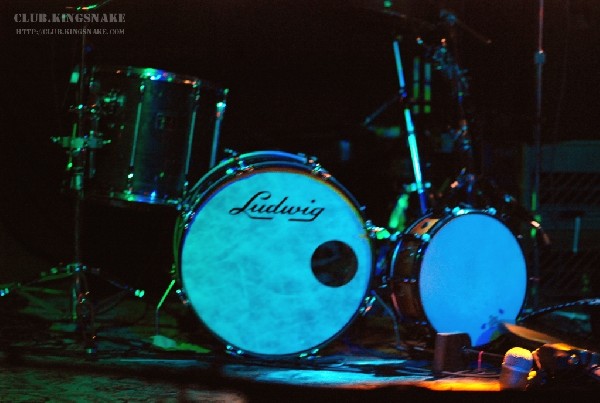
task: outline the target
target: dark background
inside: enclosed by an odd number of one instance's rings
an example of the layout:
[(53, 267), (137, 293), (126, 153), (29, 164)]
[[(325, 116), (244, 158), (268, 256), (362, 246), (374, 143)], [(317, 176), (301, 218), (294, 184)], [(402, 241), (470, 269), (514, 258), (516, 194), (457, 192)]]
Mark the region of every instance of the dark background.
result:
[[(90, 65), (119, 65), (157, 68), (214, 82), (230, 90), (222, 132), (221, 150), (226, 147), (241, 152), (275, 149), (312, 154), (366, 207), (366, 216), (384, 227), (400, 186), (412, 180), (405, 138), (384, 139), (361, 126), (362, 121), (399, 90), (391, 42), (401, 35), (404, 64), (425, 51), (415, 43), (416, 37), (424, 37), (426, 46), (437, 46), (453, 27), (456, 33), (453, 51), (459, 66), (467, 71), (469, 93), (466, 102), (478, 172), (488, 175), (525, 205), (521, 182), (533, 174), (531, 167), (522, 165), (523, 149), (535, 145), (536, 53), (538, 46), (538, 1), (518, 0), (392, 1), (391, 10), (407, 18), (385, 14), (382, 0), (231, 1), (113, 0), (97, 12), (126, 14), (126, 23), (102, 26), (125, 29), (125, 34), (90, 36), (87, 61)], [(1, 2), (1, 34), (0, 219), (3, 229), (0, 281), (15, 281), (73, 258), (73, 201), (64, 191), (66, 152), (50, 141), (50, 137), (69, 135), (72, 118), (66, 111), (72, 102), (74, 88), (68, 83), (71, 72), (79, 63), (80, 37), (76, 35), (17, 35), (16, 29), (37, 25), (14, 22), (14, 13), (60, 13), (74, 2), (25, 0)], [(600, 85), (600, 4), (591, 0), (554, 0), (545, 2), (543, 47), (548, 58), (543, 66), (541, 142), (547, 144), (563, 141), (597, 139)], [(139, 212), (129, 209), (88, 206), (84, 215), (84, 259), (131, 279), (130, 270), (162, 285), (170, 266), (173, 211)], [(455, 126), (453, 115), (456, 104), (449, 94), (449, 82), (441, 75), (434, 75), (433, 87), (435, 112), (429, 120), (416, 119), (424, 176), (435, 187), (456, 174), (456, 155), (439, 152), (440, 132), (423, 130), (429, 127)], [(381, 125), (401, 125), (399, 106), (395, 105), (381, 116)], [(443, 8), (452, 11), (460, 21), (450, 26), (439, 16)], [(343, 158), (339, 150), (341, 140), (351, 144), (351, 154)], [(484, 43), (479, 37), (490, 38), (491, 44)], [(236, 243), (235, 233), (226, 242)]]

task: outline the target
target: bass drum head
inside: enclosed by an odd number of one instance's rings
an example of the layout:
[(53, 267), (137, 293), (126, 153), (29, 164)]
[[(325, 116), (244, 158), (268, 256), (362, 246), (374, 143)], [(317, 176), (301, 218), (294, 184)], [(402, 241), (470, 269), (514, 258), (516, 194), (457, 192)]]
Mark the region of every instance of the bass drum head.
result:
[(514, 323), (522, 308), (526, 294), (527, 278), (526, 264), (521, 247), (513, 234), (502, 222), (491, 216), (479, 213), (470, 213), (446, 219), (432, 236), (426, 247), (422, 262), (419, 281), (420, 298), (429, 324), (439, 333), (461, 332), (470, 334), (472, 345), (477, 346), (487, 344), (501, 334), (501, 324), (505, 322)]
[(221, 171), (224, 177), (212, 185), (195, 204), (181, 243), (180, 276), (184, 291), (201, 321), (226, 344), (245, 353), (262, 356), (287, 356), (311, 351), (330, 341), (346, 328), (357, 314), (370, 285), (373, 260), (371, 246), (362, 217), (352, 197), (332, 179), (313, 174), (308, 167), (293, 162), (272, 161), (256, 163), (249, 169), (232, 173), (232, 165), (226, 161), (204, 177), (214, 179), (216, 172)]

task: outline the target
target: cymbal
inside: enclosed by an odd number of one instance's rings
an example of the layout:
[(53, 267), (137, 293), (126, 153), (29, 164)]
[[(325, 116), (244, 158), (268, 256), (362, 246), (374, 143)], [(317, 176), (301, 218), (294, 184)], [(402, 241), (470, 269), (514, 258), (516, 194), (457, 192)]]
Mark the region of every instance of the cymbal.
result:
[(555, 343), (559, 343), (564, 341), (549, 335), (545, 333), (541, 332), (522, 326), (512, 324), (508, 323), (503, 323), (504, 327), (511, 333), (523, 339), (525, 339), (531, 342), (542, 344)]
[(412, 17), (402, 13), (394, 11), (390, 9), (385, 8), (380, 11), (381, 13), (395, 18), (406, 23), (410, 24), (421, 32), (432, 32), (438, 28), (438, 24), (433, 24), (420, 18)]
[[(429, 22), (412, 14), (398, 11), (389, 7), (381, 7), (381, 2), (376, 2), (364, 0), (358, 2), (362, 4), (353, 5), (354, 8), (361, 12), (369, 13), (375, 15), (383, 16), (391, 22), (398, 24), (402, 28), (415, 33), (426, 33), (434, 31), (438, 28), (438, 25)], [(372, 4), (369, 3), (376, 3), (378, 5)]]
[[(359, 6), (361, 9), (387, 16), (393, 19), (405, 29), (419, 35), (425, 35), (440, 31), (447, 33), (447, 31), (452, 30), (457, 26), (469, 34), (483, 44), (490, 45), (493, 41), (481, 33), (476, 31), (461, 20), (454, 11), (441, 7), (433, 1), (426, 1), (419, 3), (404, 3), (400, 6), (393, 8), (386, 6), (381, 7), (380, 2), (377, 2), (378, 5)], [(435, 19), (434, 23), (428, 21), (421, 17), (414, 16), (422, 14), (426, 15), (430, 18)], [(371, 3), (374, 1), (368, 0), (363, 0), (362, 3)], [(398, 11), (397, 9), (409, 10), (409, 13)], [(437, 32), (436, 34), (441, 34), (441, 32)]]

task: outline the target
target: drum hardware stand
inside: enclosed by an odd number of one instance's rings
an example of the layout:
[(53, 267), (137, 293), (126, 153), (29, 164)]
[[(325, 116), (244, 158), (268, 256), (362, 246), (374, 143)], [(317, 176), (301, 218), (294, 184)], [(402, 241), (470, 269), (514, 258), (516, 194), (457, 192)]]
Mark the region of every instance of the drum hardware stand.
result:
[[(100, 269), (96, 268), (91, 269), (82, 263), (81, 252), (81, 227), (86, 169), (88, 177), (92, 178), (95, 172), (94, 151), (110, 142), (103, 140), (98, 132), (99, 114), (98, 106), (83, 104), (86, 97), (86, 85), (89, 81), (87, 77), (86, 54), (86, 29), (82, 29), (81, 56), (79, 70), (77, 100), (77, 106), (68, 111), (72, 113), (77, 113), (77, 120), (73, 125), (72, 136), (62, 137), (51, 137), (52, 142), (68, 150), (68, 161), (66, 169), (70, 173), (69, 187), (74, 195), (73, 227), (74, 231), (73, 248), (73, 261), (67, 265), (51, 268), (50, 274), (42, 273), (39, 279), (23, 284), (16, 284), (17, 288), (27, 285), (68, 278), (72, 279), (70, 294), (71, 299), (70, 308), (71, 319), (75, 322), (83, 337), (84, 350), (87, 355), (95, 357), (97, 350), (97, 344), (95, 328), (95, 313), (88, 286), (87, 273), (101, 277), (113, 285), (125, 291), (130, 292), (141, 298), (144, 294), (144, 290), (137, 290), (121, 284), (116, 281), (100, 276)], [(96, 10), (112, 1), (108, 0), (98, 5), (89, 6), (67, 7), (71, 10), (86, 12), (92, 9)], [(87, 117), (91, 123), (89, 133), (84, 133), (84, 124)]]
[[(416, 191), (418, 195), (421, 214), (425, 214), (428, 209), (424, 183), (423, 183), (418, 149), (415, 130), (410, 109), (406, 103), (403, 109), (405, 127), (407, 134), (407, 141), (409, 148), (413, 169)], [(406, 92), (405, 80), (400, 51), (400, 37), (396, 37), (393, 42), (393, 47), (397, 73), (399, 82), (399, 88), (405, 99), (407, 97)]]
[(373, 120), (377, 118), (384, 111), (395, 103), (400, 101), (403, 111), (404, 122), (407, 135), (407, 142), (409, 149), (415, 182), (412, 186), (418, 195), (421, 214), (425, 214), (428, 209), (427, 203), (426, 186), (423, 182), (418, 148), (415, 130), (411, 112), (406, 89), (404, 73), (400, 51), (400, 37), (396, 37), (393, 42), (393, 49), (399, 84), (399, 91), (390, 99), (385, 102), (364, 120), (362, 126), (369, 128)]
[(365, 298), (365, 307), (360, 310), (360, 314), (365, 317), (372, 309), (374, 304), (378, 303), (383, 310), (386, 315), (391, 319), (394, 333), (394, 338), (395, 342), (394, 344), (396, 349), (403, 350), (407, 348), (405, 344), (402, 340), (400, 333), (400, 329), (397, 317), (393, 311), (393, 310), (375, 290), (371, 290), (371, 295)]
[[(442, 72), (452, 85), (452, 94), (456, 101), (458, 122), (457, 128), (451, 131), (454, 151), (458, 151), (462, 165), (457, 176), (453, 180), (446, 182), (440, 192), (440, 202), (439, 209), (451, 209), (459, 205), (470, 208), (488, 208), (488, 205), (478, 205), (477, 197), (488, 191), (493, 191), (493, 196), (507, 204), (517, 204), (512, 196), (500, 192), (490, 180), (482, 180), (482, 176), (476, 173), (472, 139), (464, 104), (465, 98), (468, 94), (468, 80), (465, 75), (466, 70), (462, 69), (458, 60), (458, 50), (456, 30), (456, 25), (458, 25), (485, 45), (490, 45), (492, 41), (465, 25), (449, 10), (441, 9), (440, 16), (448, 27), (452, 53), (448, 49), (448, 42), (443, 40), (442, 45), (435, 48), (431, 56), (437, 65), (437, 69)], [(485, 182), (486, 188), (477, 187), (481, 182)], [(523, 215), (522, 210), (518, 214)], [(462, 191), (461, 195), (457, 194)]]
[(445, 9), (440, 9), (440, 17), (447, 27), (453, 52), (448, 51), (448, 43), (444, 38), (440, 46), (436, 47), (432, 55), (433, 60), (437, 63), (437, 69), (442, 72), (451, 83), (452, 94), (456, 101), (458, 120), (458, 128), (452, 131), (454, 150), (458, 149), (461, 156), (463, 166), (458, 175), (450, 185), (451, 192), (466, 188), (466, 203), (472, 206), (476, 204), (473, 197), (476, 178), (474, 172), (474, 163), (472, 143), (464, 105), (464, 99), (468, 92), (468, 81), (465, 75), (466, 70), (461, 69), (458, 59), (458, 51), (456, 29), (457, 24), (483, 43), (489, 45), (491, 41), (468, 27), (457, 18), (455, 14)]
[[(534, 140), (535, 162), (533, 186), (531, 194), (531, 209), (535, 220), (539, 220), (539, 193), (541, 169), (541, 145), (542, 101), (543, 66), (545, 62), (546, 57), (543, 46), (544, 12), (544, 0), (538, 0), (538, 26), (537, 49), (534, 58), (534, 63), (536, 67), (536, 74), (535, 97)], [(539, 293), (540, 267), (540, 260), (538, 246), (534, 244), (533, 258), (534, 262), (533, 267), (535, 283), (535, 288), (533, 304), (534, 309), (539, 305)], [(536, 240), (535, 235), (532, 239)]]
[[(170, 282), (162, 296), (159, 301), (155, 309), (155, 336), (160, 336), (160, 311), (164, 304), (166, 299), (170, 294), (177, 282), (175, 278), (176, 268), (176, 263), (173, 263), (171, 270), (171, 274), (172, 278)], [(183, 305), (185, 306), (189, 305), (189, 302), (181, 289), (177, 289), (175, 292), (179, 297)]]
[[(367, 316), (377, 302), (382, 309), (384, 313), (391, 319), (394, 332), (396, 349), (405, 351), (409, 349), (405, 342), (403, 344), (400, 332), (400, 327), (398, 317), (390, 306), (386, 303), (377, 290), (384, 289), (389, 286), (386, 274), (386, 267), (388, 263), (385, 257), (389, 252), (386, 246), (380, 249), (380, 256), (376, 258), (375, 276), (379, 279), (379, 283), (372, 288), (369, 295), (365, 297), (365, 301), (364, 305), (358, 312), (363, 316)], [(397, 241), (400, 233), (390, 233), (388, 229), (374, 225), (369, 219), (366, 226), (369, 238), (378, 241), (383, 241), (387, 243), (393, 243)]]
[[(109, 143), (96, 136), (98, 120), (97, 116), (98, 112), (93, 108), (87, 108), (80, 104), (77, 108), (73, 108), (69, 111), (78, 113), (78, 121), (73, 128), (73, 135), (69, 137), (51, 137), (52, 141), (68, 150), (69, 156), (67, 169), (70, 173), (70, 189), (74, 194), (74, 259), (72, 263), (51, 268), (48, 273), (44, 272), (36, 279), (24, 282), (18, 282), (0, 290), (0, 297), (4, 297), (13, 291), (48, 282), (71, 278), (70, 299), (70, 315), (78, 330), (82, 334), (85, 353), (91, 357), (95, 357), (97, 350), (95, 327), (95, 308), (90, 296), (87, 273), (91, 274), (106, 281), (122, 291), (142, 298), (145, 294), (144, 290), (136, 289), (120, 283), (113, 279), (104, 276), (99, 268), (89, 268), (81, 262), (81, 227), (82, 205), (84, 193), (84, 179), (86, 175), (86, 160), (89, 160), (89, 176), (92, 177), (93, 171), (92, 151)], [(90, 114), (93, 129), (89, 131), (89, 135), (82, 135), (82, 126), (85, 114)], [(79, 77), (83, 80), (83, 74)]]
[[(533, 307), (538, 306), (539, 268), (539, 245), (550, 246), (551, 240), (542, 227), (537, 216), (540, 167), (541, 161), (540, 157), (541, 91), (541, 82), (542, 66), (545, 60), (545, 55), (542, 47), (544, 0), (539, 0), (539, 8), (538, 47), (534, 60), (537, 67), (535, 132), (534, 136), (536, 156), (535, 161), (535, 174), (531, 204), (531, 212), (522, 206), (510, 195), (499, 190), (492, 181), (486, 180), (487, 191), (507, 206), (511, 206), (515, 217), (526, 222), (532, 231), (533, 247), (533, 255), (532, 272), (529, 278), (533, 285)], [(448, 72), (448, 78), (452, 80), (458, 106), (459, 118), (459, 127), (455, 139), (457, 146), (463, 157), (464, 165), (458, 176), (450, 186), (450, 192), (454, 194), (457, 190), (466, 189), (465, 200), (468, 205), (476, 207), (476, 185), (482, 180), (479, 176), (473, 173), (474, 162), (472, 144), (463, 103), (468, 84), (456, 60), (458, 52), (455, 26), (458, 25), (467, 32), (484, 44), (489, 45), (492, 41), (467, 26), (448, 10), (442, 9), (439, 16), (448, 24), (455, 55), (453, 65), (457, 67)], [(486, 189), (481, 188), (480, 192), (485, 193)]]

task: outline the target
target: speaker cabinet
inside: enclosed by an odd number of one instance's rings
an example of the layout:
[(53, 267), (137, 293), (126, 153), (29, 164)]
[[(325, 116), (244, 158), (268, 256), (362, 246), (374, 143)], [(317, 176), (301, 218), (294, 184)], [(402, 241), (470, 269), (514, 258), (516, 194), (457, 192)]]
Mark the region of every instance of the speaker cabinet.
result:
[(542, 146), (539, 155), (539, 185), (536, 193), (534, 182), (538, 157), (534, 147), (525, 147), (523, 165), (522, 192), (521, 200), (529, 204), (527, 208), (531, 210), (535, 207), (533, 201), (537, 200), (537, 217), (550, 240), (550, 244), (536, 248), (539, 274), (539, 298), (542, 303), (554, 303), (600, 295), (600, 141), (570, 141)]

